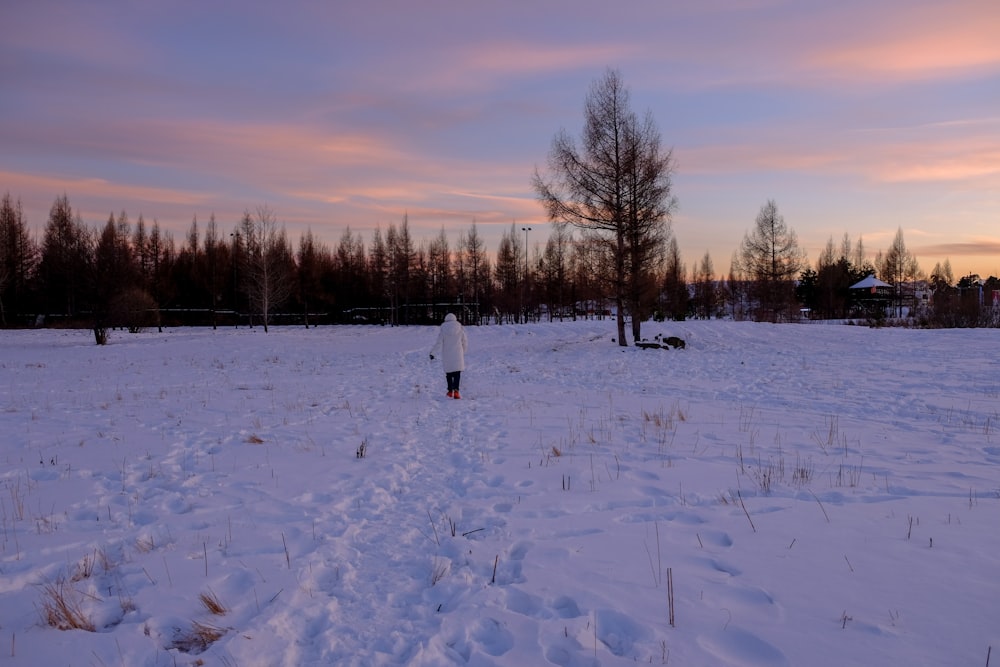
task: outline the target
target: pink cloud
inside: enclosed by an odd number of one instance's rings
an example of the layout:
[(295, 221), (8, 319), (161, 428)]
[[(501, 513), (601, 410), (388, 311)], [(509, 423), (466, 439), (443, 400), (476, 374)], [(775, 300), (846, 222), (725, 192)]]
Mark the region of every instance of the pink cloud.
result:
[(877, 78), (882, 81), (887, 77), (911, 79), (948, 75), (956, 71), (969, 71), (996, 67), (1000, 62), (1000, 13), (994, 3), (980, 0), (959, 0), (955, 2), (905, 6), (888, 6), (882, 11), (879, 5), (864, 8), (862, 16), (843, 15), (842, 19), (853, 19), (852, 30), (817, 49), (811, 59), (812, 65), (850, 78)]
[(1000, 135), (996, 134), (997, 119), (988, 119), (980, 123), (962, 122), (942, 124), (937, 128), (870, 130), (851, 132), (828, 132), (826, 137), (819, 131), (807, 140), (798, 140), (798, 134), (807, 134), (810, 130), (759, 133), (759, 141), (683, 147), (675, 152), (685, 171), (698, 174), (736, 173), (765, 171), (810, 172), (861, 176), (870, 181), (886, 183), (927, 182), (968, 182), (970, 187), (996, 187), (1000, 178)]
[(39, 175), (20, 172), (0, 171), (0, 180), (13, 196), (32, 201), (39, 199), (49, 203), (63, 193), (69, 194), (71, 206), (75, 197), (107, 201), (111, 211), (122, 207), (119, 202), (143, 202), (153, 206), (160, 204), (197, 207), (207, 205), (212, 198), (212, 193), (180, 189), (126, 184), (99, 178), (91, 178), (68, 175)]
[(921, 254), (950, 256), (975, 257), (1000, 256), (1000, 239), (994, 238), (985, 238), (967, 242), (940, 243), (915, 247), (914, 251)]

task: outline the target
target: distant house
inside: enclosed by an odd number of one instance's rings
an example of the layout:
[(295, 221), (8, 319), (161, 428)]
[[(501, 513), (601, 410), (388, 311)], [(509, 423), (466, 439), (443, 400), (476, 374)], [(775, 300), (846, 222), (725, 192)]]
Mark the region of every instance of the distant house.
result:
[(852, 300), (866, 315), (882, 317), (889, 313), (894, 299), (895, 291), (893, 286), (876, 278), (873, 273), (862, 280), (849, 287)]
[(891, 295), (893, 292), (893, 286), (876, 278), (874, 274), (869, 274), (866, 278), (850, 286), (850, 290), (867, 290), (870, 294), (877, 295), (881, 290), (884, 294)]

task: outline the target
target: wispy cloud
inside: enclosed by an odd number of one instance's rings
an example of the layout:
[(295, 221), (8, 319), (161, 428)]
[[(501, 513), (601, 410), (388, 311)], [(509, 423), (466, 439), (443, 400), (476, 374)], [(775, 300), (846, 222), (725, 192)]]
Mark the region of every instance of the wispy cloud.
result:
[(30, 197), (32, 201), (50, 202), (62, 194), (71, 194), (71, 203), (75, 197), (106, 202), (105, 213), (121, 208), (122, 203), (144, 203), (146, 208), (153, 209), (163, 205), (198, 208), (210, 205), (214, 195), (210, 192), (144, 185), (132, 185), (100, 178), (89, 178), (70, 175), (47, 174), (41, 175), (22, 172), (0, 171), (0, 180), (10, 192), (23, 199)]
[(966, 257), (1000, 257), (1000, 239), (994, 238), (970, 242), (941, 243), (915, 246), (913, 251), (916, 253), (937, 256)]
[(651, 110), (679, 163), (678, 238), (700, 234), (696, 251), (728, 258), (757, 205), (772, 195), (788, 207), (803, 243), (815, 248), (849, 222), (876, 244), (903, 222), (927, 249), (983, 247), (968, 235), (986, 236), (1000, 213), (1000, 85), (1000, 16), (995, 0), (806, 3), (787, 0), (712, 0), (683, 4), (638, 0), (627, 10), (600, 0), (581, 0), (570, 5), (530, 2), (456, 6), (451, 2), (387, 0), (376, 8), (350, 3), (270, 3), (248, 0), (233, 9), (189, 0), (129, 6), (45, 0), (18, 3), (4, 16), (7, 37), (0, 43), (0, 76), (4, 83), (0, 114), (0, 187), (37, 209), (32, 222), (41, 223), (53, 198), (63, 193), (97, 219), (122, 208), (184, 228), (194, 214), (236, 218), (244, 208), (266, 201), (290, 225), (323, 227), (335, 238), (345, 225), (364, 230), (408, 216), (414, 229), (464, 228), (474, 219), (490, 229), (543, 221), (528, 180), (535, 165), (543, 165), (552, 135), (562, 127), (576, 134), (588, 85), (609, 66), (621, 69), (639, 111)]
[[(820, 44), (812, 58), (813, 66), (850, 78), (884, 81), (888, 78), (916, 79), (951, 76), (958, 72), (983, 72), (1000, 64), (1000, 12), (990, 0), (962, 0), (945, 4), (939, 3), (916, 2), (906, 8), (875, 3), (865, 6), (852, 29), (850, 34), (839, 35), (837, 41)], [(850, 18), (850, 11), (843, 13), (844, 18)]]

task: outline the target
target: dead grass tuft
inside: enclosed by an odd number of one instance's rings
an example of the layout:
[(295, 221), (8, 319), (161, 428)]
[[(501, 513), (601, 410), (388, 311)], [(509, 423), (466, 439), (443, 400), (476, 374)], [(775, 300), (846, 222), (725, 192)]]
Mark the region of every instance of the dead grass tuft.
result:
[(226, 629), (193, 620), (191, 627), (185, 631), (178, 630), (169, 648), (175, 648), (184, 653), (198, 654), (203, 652), (226, 634)]
[(222, 603), (214, 592), (210, 590), (206, 593), (204, 592), (199, 595), (199, 600), (208, 612), (214, 615), (220, 616), (225, 615), (228, 611), (227, 607)]
[(47, 625), (62, 630), (80, 629), (90, 632), (95, 632), (95, 627), (93, 622), (82, 609), (82, 594), (68, 582), (61, 578), (55, 582), (44, 585), (42, 589), (41, 614), (44, 621)]
[(135, 546), (136, 550), (141, 553), (151, 553), (155, 548), (155, 539), (151, 536), (144, 536), (136, 539)]

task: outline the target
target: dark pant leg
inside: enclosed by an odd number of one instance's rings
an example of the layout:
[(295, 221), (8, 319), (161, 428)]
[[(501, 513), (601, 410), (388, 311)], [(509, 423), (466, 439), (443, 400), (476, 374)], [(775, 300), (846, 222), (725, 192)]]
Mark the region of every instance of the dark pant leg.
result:
[(459, 382), (460, 372), (450, 372), (446, 373), (447, 389), (449, 391), (457, 391), (459, 387)]

